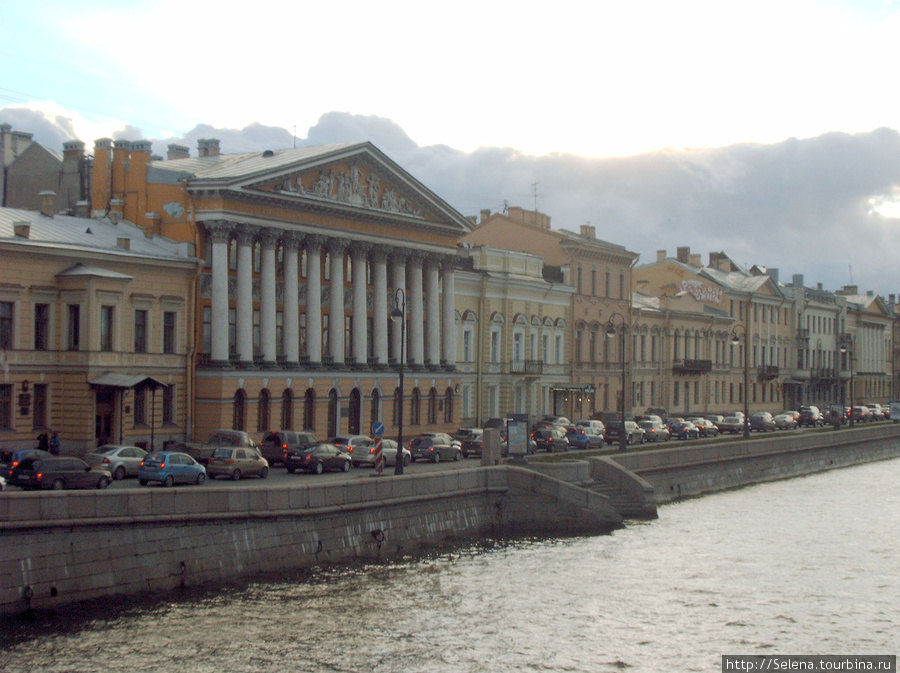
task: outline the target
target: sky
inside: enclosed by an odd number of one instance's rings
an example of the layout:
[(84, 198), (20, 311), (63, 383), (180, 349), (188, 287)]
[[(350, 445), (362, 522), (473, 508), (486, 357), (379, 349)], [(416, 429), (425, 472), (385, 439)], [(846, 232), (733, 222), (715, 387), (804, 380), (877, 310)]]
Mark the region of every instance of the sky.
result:
[[(900, 129), (900, 89), (896, 85), (896, 36), (900, 34), (900, 0), (688, 0), (515, 2), (483, 0), (437, 5), (419, 2), (262, 2), (234, 9), (219, 2), (0, 0), (6, 30), (0, 46), (0, 120), (35, 134), (51, 123), (65, 140), (77, 135), (91, 147), (97, 137), (148, 138), (164, 150), (166, 140), (220, 136), (223, 152), (250, 151), (265, 145), (370, 139), (466, 216), (507, 204), (538, 208), (553, 217), (553, 226), (576, 230), (589, 221), (600, 236), (641, 253), (641, 263), (655, 259), (655, 251), (687, 244), (703, 254), (723, 248), (742, 263), (778, 266), (784, 274), (803, 273), (833, 289), (852, 282), (884, 294), (900, 292), (900, 280), (883, 251), (897, 243), (898, 166), (896, 129)], [(859, 238), (882, 247), (874, 264)]]

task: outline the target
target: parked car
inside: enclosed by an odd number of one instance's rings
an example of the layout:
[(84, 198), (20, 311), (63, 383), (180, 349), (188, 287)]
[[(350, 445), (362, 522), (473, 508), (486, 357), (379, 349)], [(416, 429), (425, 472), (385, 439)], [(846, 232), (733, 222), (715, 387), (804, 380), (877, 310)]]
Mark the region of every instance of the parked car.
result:
[(567, 431), (565, 427), (561, 425), (551, 425), (543, 427), (539, 427), (533, 430), (530, 437), (534, 440), (537, 450), (543, 450), (549, 452), (566, 451), (569, 446), (567, 438)]
[(769, 412), (756, 412), (750, 415), (750, 431), (766, 432), (775, 430), (775, 423), (772, 414)]
[(290, 448), (308, 448), (319, 442), (313, 433), (289, 430), (279, 430), (270, 432), (265, 436), (259, 446), (260, 455), (268, 461), (269, 465), (284, 464), (284, 458), (286, 451)]
[(158, 482), (167, 487), (177, 484), (203, 484), (207, 476), (206, 470), (202, 464), (186, 453), (175, 451), (159, 451), (148, 453), (141, 464), (138, 473), (138, 480), (140, 485), (146, 485), (151, 482)]
[(602, 448), (605, 444), (604, 434), (595, 426), (576, 426), (567, 431), (566, 436), (569, 448), (578, 449), (593, 449)]
[(683, 440), (698, 439), (700, 436), (700, 431), (698, 427), (690, 421), (684, 420), (683, 421), (669, 425), (669, 429), (673, 437)]
[(718, 427), (711, 421), (702, 417), (687, 419), (698, 428), (701, 437), (716, 437), (719, 433)]
[(615, 421), (606, 424), (605, 437), (607, 444), (618, 444), (624, 431), (626, 438), (626, 445), (644, 443), (645, 439), (644, 429), (633, 421)]
[(825, 421), (824, 415), (817, 406), (800, 406), (798, 423), (800, 426), (815, 427), (819, 427), (824, 425)]
[[(396, 463), (398, 444), (396, 440), (385, 438), (382, 441), (382, 454), (385, 466), (394, 466)], [(370, 465), (375, 466), (376, 462), (376, 448), (374, 444), (366, 453), (360, 453), (361, 449), (356, 451), (352, 454), (351, 461), (354, 467), (365, 465)], [(403, 448), (403, 465), (409, 465), (411, 461), (411, 453), (407, 448)]]
[[(285, 466), (288, 472), (292, 474), (299, 470), (319, 474), (328, 471), (341, 471), (346, 472), (350, 470), (352, 462), (351, 454), (338, 445), (331, 443), (321, 443), (308, 448), (290, 448), (285, 456)], [(363, 451), (362, 446), (358, 445), (356, 450)]]
[(206, 443), (176, 443), (172, 450), (179, 452), (186, 453), (202, 464), (205, 464), (216, 449), (222, 447), (249, 448), (254, 449), (258, 448), (254, 440), (247, 432), (228, 429), (219, 429), (212, 433)]
[(7, 484), (6, 480), (4, 476), (0, 475), (0, 491), (2, 491), (6, 490)]
[[(461, 450), (461, 441), (454, 438), (449, 434), (438, 432), (422, 432), (415, 437), (434, 438), (440, 440), (441, 442), (445, 442), (449, 444), (453, 447)], [(505, 435), (505, 427), (501, 431), (501, 435)], [(411, 439), (410, 444), (413, 443)]]
[(586, 427), (588, 426), (596, 428), (602, 435), (605, 430), (605, 426), (602, 420), (596, 419), (585, 419), (583, 420), (576, 420), (573, 427)]
[(798, 421), (793, 415), (786, 413), (775, 415), (773, 419), (776, 429), (794, 429), (798, 428)]
[(462, 452), (460, 447), (453, 444), (448, 435), (441, 436), (439, 432), (431, 436), (423, 434), (416, 437), (410, 442), (409, 448), (411, 455), (411, 460), (415, 461), (419, 459), (428, 460), (435, 463), (444, 460), (460, 460), (462, 457)]
[(851, 412), (851, 416), (854, 422), (868, 422), (873, 419), (871, 419), (871, 415), (868, 407), (864, 406), (853, 406)]
[(335, 445), (344, 452), (351, 454), (359, 448), (364, 455), (374, 445), (374, 441), (371, 437), (363, 435), (343, 435), (330, 438), (327, 443)]
[(638, 424), (644, 431), (644, 435), (645, 441), (652, 441), (654, 442), (671, 440), (672, 435), (668, 427), (660, 420), (641, 420)]
[(872, 421), (880, 421), (885, 420), (886, 416), (885, 410), (880, 404), (876, 403), (871, 403), (866, 406), (869, 408)]
[(718, 425), (724, 420), (724, 416), (717, 414), (710, 414), (705, 416), (706, 420), (708, 420), (714, 424), (718, 430)]
[(463, 443), (468, 439), (482, 433), (484, 431), (480, 428), (459, 428), (455, 433), (451, 433), (451, 437)]
[(214, 451), (206, 466), (207, 475), (211, 480), (219, 476), (226, 476), (235, 482), (248, 475), (258, 476), (262, 479), (267, 478), (269, 471), (269, 462), (257, 451), (247, 448), (219, 448)]
[(721, 434), (728, 433), (733, 434), (742, 433), (744, 429), (744, 423), (743, 418), (735, 415), (724, 416), (722, 421), (717, 426)]
[(49, 457), (30, 457), (23, 460), (15, 467), (10, 470), (10, 483), (24, 489), (62, 490), (71, 489), (106, 489), (112, 481), (112, 473), (102, 469), (94, 469), (82, 459), (75, 457), (58, 457), (50, 455)]
[(536, 422), (532, 429), (542, 428), (554, 425), (562, 425), (566, 430), (573, 425), (569, 419), (563, 416), (551, 415), (544, 415)]
[(107, 470), (111, 473), (114, 480), (120, 480), (127, 476), (137, 476), (141, 462), (148, 453), (144, 450), (136, 446), (126, 445), (103, 445), (84, 456), (84, 460), (93, 467)]
[(49, 458), (54, 456), (47, 451), (36, 449), (23, 449), (19, 450), (6, 450), (0, 451), (0, 471), (7, 479), (11, 485), (11, 470), (16, 467), (24, 460), (28, 458)]
[(469, 435), (461, 440), (461, 449), (463, 458), (466, 458), (470, 456), (481, 456), (483, 448), (483, 436), (484, 431), (481, 429), (473, 429)]

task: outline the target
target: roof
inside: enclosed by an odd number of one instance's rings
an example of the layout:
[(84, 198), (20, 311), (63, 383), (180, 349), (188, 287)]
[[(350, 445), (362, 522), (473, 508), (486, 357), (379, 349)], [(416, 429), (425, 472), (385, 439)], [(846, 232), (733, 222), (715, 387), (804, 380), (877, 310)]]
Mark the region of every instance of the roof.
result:
[(160, 387), (168, 387), (168, 384), (145, 374), (138, 375), (110, 372), (106, 372), (89, 380), (88, 384), (94, 386), (102, 386), (120, 388), (133, 388), (140, 385), (153, 388)]
[[(143, 257), (148, 259), (193, 261), (197, 259), (189, 254), (190, 246), (161, 236), (148, 238), (142, 228), (124, 220), (115, 225), (107, 218), (86, 218), (64, 215), (46, 216), (39, 212), (21, 209), (0, 208), (0, 243), (38, 249), (43, 248), (66, 249), (72, 251), (91, 251), (126, 257)], [(28, 237), (16, 234), (15, 225), (28, 224)], [(120, 244), (121, 239), (128, 239), (128, 249), (123, 248)]]

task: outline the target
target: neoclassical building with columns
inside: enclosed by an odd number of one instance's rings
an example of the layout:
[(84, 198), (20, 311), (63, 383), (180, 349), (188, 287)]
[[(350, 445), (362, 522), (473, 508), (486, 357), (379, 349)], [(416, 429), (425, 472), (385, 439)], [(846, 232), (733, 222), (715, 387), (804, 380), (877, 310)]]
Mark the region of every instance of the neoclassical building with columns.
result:
[[(201, 439), (218, 427), (240, 428), (256, 435), (272, 429), (310, 429), (322, 439), (339, 434), (369, 434), (376, 420), (386, 425), (385, 436), (396, 435), (401, 401), (405, 436), (436, 427), (450, 429), (459, 423), (455, 274), (460, 261), (455, 241), (474, 226), (369, 142), (228, 155), (220, 154), (218, 140), (199, 140), (199, 157), (190, 157), (188, 148), (171, 144), (167, 160), (150, 156), (149, 143), (99, 140), (95, 147), (92, 205), (95, 215), (118, 211), (143, 226), (149, 237), (157, 234), (192, 243), (205, 264), (197, 279), (196, 389), (191, 418), (193, 439)], [(405, 390), (397, 388), (401, 350), (404, 356)], [(389, 318), (398, 303), (405, 314), (405, 322)], [(406, 340), (401, 349), (402, 325), (406, 325)]]

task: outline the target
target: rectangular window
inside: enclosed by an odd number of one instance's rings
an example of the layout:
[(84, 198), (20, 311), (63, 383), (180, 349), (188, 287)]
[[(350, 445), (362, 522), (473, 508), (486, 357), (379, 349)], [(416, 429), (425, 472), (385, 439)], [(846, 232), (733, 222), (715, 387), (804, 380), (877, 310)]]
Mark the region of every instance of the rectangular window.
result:
[(4, 384), (0, 386), (0, 429), (13, 429), (12, 420), (13, 422), (12, 407), (12, 392), (13, 386), (10, 384)]
[(114, 339), (114, 306), (101, 306), (100, 323), (100, 351), (112, 351)]
[(473, 349), (472, 342), (473, 332), (467, 328), (463, 333), (463, 351), (462, 356), (463, 362), (473, 362)]
[(34, 349), (42, 351), (49, 349), (49, 340), (50, 332), (49, 328), (50, 312), (50, 308), (49, 304), (35, 304), (34, 327)]
[(0, 348), (9, 349), (13, 349), (13, 316), (14, 304), (11, 302), (0, 302)]
[(80, 305), (74, 304), (68, 305), (68, 349), (75, 351), (80, 350)]
[(170, 385), (163, 388), (163, 399), (162, 420), (163, 424), (170, 425), (175, 425), (175, 385)]
[(490, 362), (495, 363), (500, 363), (500, 333), (497, 331), (492, 331), (490, 337), (491, 341), (490, 354)]
[(147, 330), (148, 310), (135, 310), (134, 323), (134, 353), (147, 353)]
[[(172, 354), (176, 353), (176, 313), (171, 311), (167, 311), (163, 313), (163, 353)], [(206, 310), (204, 310), (204, 318), (206, 314)]]
[(43, 429), (48, 427), (47, 418), (47, 384), (36, 383), (33, 387), (33, 430)]

